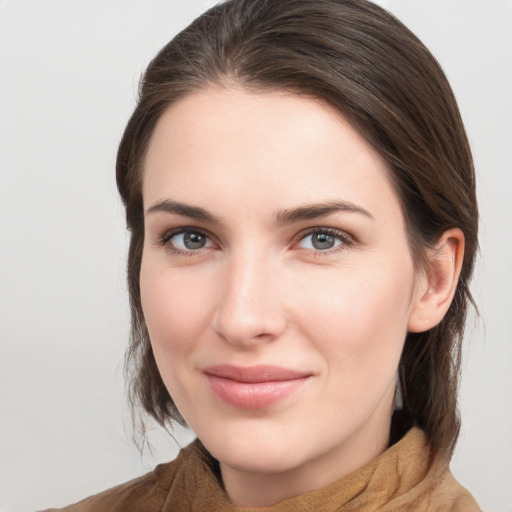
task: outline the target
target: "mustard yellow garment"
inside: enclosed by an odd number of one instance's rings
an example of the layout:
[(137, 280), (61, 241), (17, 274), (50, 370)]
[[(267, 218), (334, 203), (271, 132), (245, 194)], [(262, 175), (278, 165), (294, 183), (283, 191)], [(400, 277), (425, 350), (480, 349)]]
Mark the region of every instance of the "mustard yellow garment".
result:
[(456, 481), (449, 470), (447, 463), (439, 457), (430, 465), (429, 450), (425, 435), (419, 428), (413, 428), (398, 442), (376, 459), (353, 473), (320, 489), (284, 500), (270, 507), (260, 508), (235, 507), (228, 499), (214, 472), (211, 458), (198, 440), (181, 451), (177, 459), (170, 463), (159, 466), (151, 473), (60, 510), (71, 512), (184, 512), (190, 511), (207, 512), (213, 511), (226, 512), (305, 512), (332, 512), (336, 511), (383, 512), (427, 511), (432, 512), (473, 512), (481, 511), (470, 493)]

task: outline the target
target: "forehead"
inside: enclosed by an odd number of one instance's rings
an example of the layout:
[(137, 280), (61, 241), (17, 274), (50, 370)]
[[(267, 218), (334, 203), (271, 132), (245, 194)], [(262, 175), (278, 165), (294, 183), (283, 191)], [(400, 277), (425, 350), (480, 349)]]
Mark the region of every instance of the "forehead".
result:
[(158, 121), (148, 148), (144, 169), (143, 192), (145, 205), (172, 195), (174, 200), (187, 201), (193, 197), (196, 202), (215, 204), (217, 198), (259, 207), (268, 206), (285, 208), (318, 200), (343, 200), (371, 204), (384, 197), (396, 209), (399, 203), (382, 158), (338, 111), (318, 100), (281, 91), (256, 93), (237, 89), (212, 88), (187, 95), (168, 109)]

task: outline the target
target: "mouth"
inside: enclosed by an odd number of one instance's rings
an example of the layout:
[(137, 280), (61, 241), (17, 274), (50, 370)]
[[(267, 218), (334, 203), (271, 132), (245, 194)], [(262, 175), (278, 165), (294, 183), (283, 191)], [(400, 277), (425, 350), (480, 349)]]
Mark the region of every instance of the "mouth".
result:
[(275, 366), (263, 365), (248, 367), (243, 367), (228, 365), (218, 365), (203, 370), (216, 397), (224, 403), (235, 408), (251, 410), (263, 409), (279, 402), (297, 391), (313, 374)]

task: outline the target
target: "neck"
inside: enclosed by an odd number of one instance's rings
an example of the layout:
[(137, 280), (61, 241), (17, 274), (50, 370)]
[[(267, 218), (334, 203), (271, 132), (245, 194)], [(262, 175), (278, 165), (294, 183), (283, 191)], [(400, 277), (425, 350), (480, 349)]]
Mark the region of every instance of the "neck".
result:
[(226, 492), (232, 503), (237, 506), (250, 507), (263, 507), (273, 505), (285, 499), (318, 489), (340, 479), (358, 469), (377, 457), (387, 449), (389, 442), (389, 432), (390, 424), (388, 423), (371, 432), (357, 432), (346, 443), (317, 457), (289, 470), (280, 472), (249, 472), (233, 468), (221, 463), (220, 467), (222, 478)]

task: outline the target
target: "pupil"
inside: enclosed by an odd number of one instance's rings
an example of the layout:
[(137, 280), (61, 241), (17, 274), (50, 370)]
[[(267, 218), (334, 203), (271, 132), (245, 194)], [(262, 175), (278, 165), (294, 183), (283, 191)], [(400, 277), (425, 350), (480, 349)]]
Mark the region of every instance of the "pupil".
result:
[(186, 232), (184, 238), (184, 245), (189, 249), (197, 249), (202, 248), (205, 244), (205, 238), (202, 234), (191, 232)]
[(331, 235), (323, 233), (318, 233), (313, 235), (312, 243), (315, 248), (320, 250), (325, 249), (329, 249), (333, 247), (335, 242), (335, 238)]

